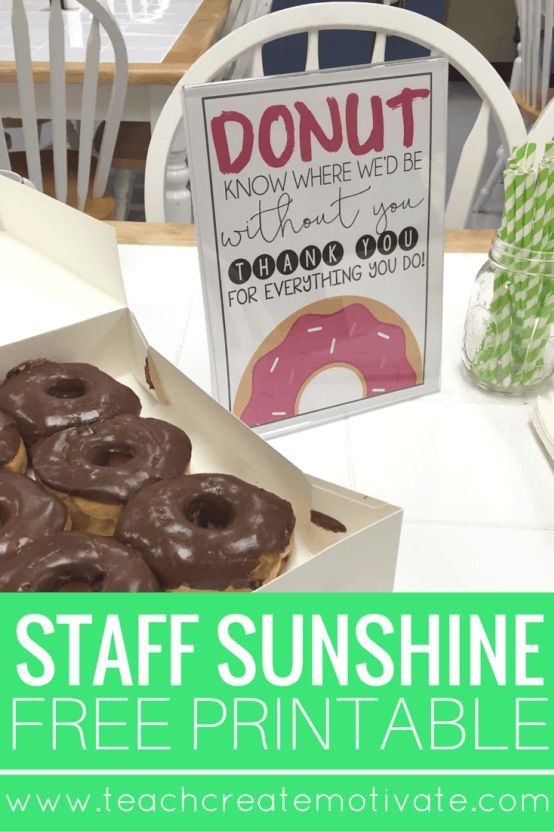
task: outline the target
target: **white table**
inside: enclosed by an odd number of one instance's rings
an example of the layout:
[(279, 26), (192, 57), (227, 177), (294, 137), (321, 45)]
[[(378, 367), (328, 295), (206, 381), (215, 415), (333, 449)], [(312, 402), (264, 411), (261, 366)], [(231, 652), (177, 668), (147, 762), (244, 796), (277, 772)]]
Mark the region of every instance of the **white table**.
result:
[[(441, 393), (282, 437), (271, 444), (304, 471), (404, 507), (405, 515), (395, 589), (421, 591), (554, 591), (554, 471), (530, 426), (528, 403), (487, 394), (473, 387), (462, 374), (460, 357), (463, 323), (471, 285), (484, 254), (447, 254), (445, 265), (444, 339)], [(209, 390), (209, 368), (200, 281), (194, 248), (121, 245), (120, 252), (129, 301), (152, 344), (176, 363), (200, 385)]]
[[(106, 0), (106, 4), (114, 16), (124, 36), (130, 63), (161, 63), (173, 45), (200, 5), (201, 0)], [(32, 60), (49, 61), (48, 38), (48, 18), (49, 0), (25, 0), (28, 18)], [(82, 7), (63, 12), (66, 36), (66, 61), (81, 62), (85, 61), (86, 40), (89, 32), (91, 15)], [(14, 54), (11, 33), (11, 0), (0, 0), (0, 61), (14, 61)], [(105, 63), (114, 60), (104, 32), (100, 60)]]

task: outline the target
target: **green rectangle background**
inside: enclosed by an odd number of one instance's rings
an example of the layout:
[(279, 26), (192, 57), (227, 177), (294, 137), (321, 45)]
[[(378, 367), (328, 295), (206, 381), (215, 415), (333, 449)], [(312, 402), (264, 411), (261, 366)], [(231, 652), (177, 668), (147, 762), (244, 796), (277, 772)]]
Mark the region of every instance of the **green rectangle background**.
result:
[[(3, 655), (0, 715), (0, 830), (152, 830), (341, 830), (533, 830), (554, 832), (554, 805), (551, 700), (554, 677), (554, 619), (551, 595), (424, 595), (304, 594), (226, 594), (104, 595), (4, 595), (0, 633)], [(453, 613), (461, 615), (462, 631), (473, 613), (491, 628), (496, 614), (506, 614), (508, 622), (508, 670), (506, 686), (498, 686), (486, 668), (479, 689), (463, 683), (452, 689), (443, 671), (437, 687), (428, 687), (425, 656), (415, 656), (413, 685), (404, 688), (396, 675), (386, 687), (366, 688), (355, 675), (355, 664), (369, 659), (352, 637), (349, 658), (351, 678), (346, 688), (328, 675), (322, 688), (311, 685), (309, 651), (305, 657), (306, 671), (292, 689), (271, 687), (260, 672), (247, 688), (225, 686), (218, 673), (218, 663), (227, 661), (238, 673), (241, 667), (218, 643), (217, 627), (222, 616), (232, 612), (250, 616), (257, 632), (240, 638), (261, 666), (259, 632), (262, 613), (274, 615), (276, 637), (275, 668), (284, 675), (290, 668), (291, 615), (321, 616), (332, 634), (339, 614), (349, 615), (351, 636), (358, 617), (377, 612), (391, 619), (395, 632), (378, 639), (397, 663), (400, 651), (398, 629), (401, 614), (412, 614), (414, 639), (425, 641), (428, 614), (439, 613), (442, 623)], [(308, 730), (299, 734), (299, 748), (261, 748), (258, 731), (246, 732), (238, 750), (232, 748), (232, 728), (225, 726), (195, 751), (192, 747), (191, 704), (194, 697), (213, 697), (230, 704), (234, 696), (264, 699), (271, 711), (278, 696), (284, 703), (297, 696), (317, 716), (325, 697), (378, 697), (361, 750), (352, 749), (351, 723), (337, 716), (330, 750), (323, 750)], [(181, 788), (196, 795), (230, 793), (266, 794), (285, 788), (289, 794), (312, 796), (328, 792), (341, 795), (345, 808), (316, 812), (312, 805), (305, 811), (238, 811), (231, 798), (226, 811), (171, 812), (138, 810), (106, 812), (100, 795), (107, 786), (116, 795), (129, 794), (128, 803), (142, 795), (178, 793)], [(67, 683), (67, 628), (58, 626), (50, 636), (31, 630), (55, 659), (56, 676), (45, 688), (24, 686), (17, 673), (17, 663), (28, 661), (30, 670), (38, 673), (40, 665), (23, 650), (15, 635), (18, 619), (31, 612), (55, 618), (60, 613), (90, 613), (95, 623), (84, 628), (81, 646), (81, 684), (77, 688)], [(183, 685), (179, 688), (169, 686), (168, 651), (151, 656), (152, 679), (147, 688), (136, 685), (136, 617), (141, 613), (197, 613), (201, 622), (185, 631), (194, 639), (195, 653), (183, 657)], [(457, 751), (429, 750), (429, 701), (431, 696), (457, 698), (467, 710), (467, 742)], [(111, 672), (102, 688), (91, 685), (106, 614), (117, 614), (122, 622), (134, 684), (123, 687), (116, 672)], [(544, 677), (544, 687), (518, 688), (514, 685), (513, 618), (515, 614), (543, 614), (545, 624), (533, 631), (541, 652), (529, 657), (529, 673)], [(172, 747), (170, 751), (137, 751), (133, 723), (134, 701), (138, 696), (167, 698), (162, 717), (171, 724), (163, 735)], [(513, 747), (514, 697), (545, 697), (541, 741), (549, 746), (547, 751), (518, 751)], [(125, 751), (99, 751), (92, 748), (94, 699), (99, 696), (128, 698), (114, 718), (125, 711), (130, 725), (112, 730), (119, 743), (130, 747)], [(77, 697), (88, 707), (83, 726), (89, 748), (82, 750), (75, 731), (69, 729), (52, 751), (48, 715), (51, 697)], [(405, 698), (424, 747), (419, 750), (410, 732), (398, 732), (383, 751), (379, 744), (398, 698)], [(17, 750), (11, 749), (11, 710), (13, 697), (42, 697), (46, 702), (29, 706), (28, 718), (44, 715), (45, 726), (21, 729)], [(67, 793), (77, 796), (90, 793), (87, 811), (74, 813), (61, 800), (55, 812), (40, 810), (35, 798)], [(478, 696), (487, 744), (508, 744), (508, 750), (474, 751), (470, 714)], [(465, 808), (457, 813), (444, 804), (453, 793), (465, 795)], [(407, 800), (403, 812), (390, 803), (388, 812), (382, 806), (384, 793)], [(6, 798), (29, 797), (27, 810), (11, 812)], [(169, 641), (166, 624), (155, 624), (151, 633), (164, 645)], [(432, 797), (428, 809), (425, 794), (442, 788), (442, 811)], [(368, 794), (372, 787), (380, 794), (379, 808), (372, 811)], [(441, 644), (441, 658), (448, 667), (447, 643)], [(271, 727), (267, 734), (270, 747), (276, 743)], [(467, 660), (466, 647), (462, 648), (462, 666)], [(486, 811), (478, 801), (486, 797)], [(81, 774), (53, 773), (70, 770)]]

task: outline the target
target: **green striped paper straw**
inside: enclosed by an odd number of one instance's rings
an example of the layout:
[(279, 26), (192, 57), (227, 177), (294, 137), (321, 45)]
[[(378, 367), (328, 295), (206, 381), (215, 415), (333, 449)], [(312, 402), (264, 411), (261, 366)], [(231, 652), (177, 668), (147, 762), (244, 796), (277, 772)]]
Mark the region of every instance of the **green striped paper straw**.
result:
[(517, 259), (513, 262), (513, 283), (512, 287), (513, 297), (513, 317), (511, 334), (512, 348), (512, 383), (524, 360), (525, 352), (523, 331), (524, 332), (530, 283), (528, 272), (528, 261), (533, 238), (534, 222), (534, 206), (536, 182), (537, 176), (532, 166), (536, 145), (528, 144), (524, 161), (524, 178), (521, 211), (521, 225), (516, 224), (516, 235), (513, 243), (519, 250)]
[[(551, 162), (549, 156), (554, 144), (549, 144), (546, 148), (545, 155), (540, 162), (534, 190), (531, 238), (529, 244), (531, 252), (543, 251), (548, 242), (548, 232), (549, 220), (547, 216), (549, 189), (549, 170)], [(522, 333), (523, 371), (528, 367), (529, 359), (529, 349), (535, 329), (535, 323), (541, 307), (544, 266), (541, 264), (530, 267), (526, 288), (522, 298), (522, 308), (524, 315), (524, 320)]]
[[(489, 329), (474, 363), (474, 370), (482, 379), (496, 384), (500, 381), (497, 377), (498, 368), (497, 355), (498, 344), (502, 337), (504, 328), (508, 326), (511, 315), (511, 302), (509, 290), (506, 284), (506, 277), (501, 274), (495, 278), (491, 310), (495, 317), (495, 323)], [(526, 149), (526, 144), (515, 147), (504, 171), (504, 181), (505, 197), (503, 221), (499, 233), (500, 238), (509, 243), (513, 243), (515, 231), (516, 215), (516, 194), (521, 181), (516, 174), (517, 163), (524, 156)], [(505, 347), (502, 362), (505, 367), (512, 365), (509, 342)], [(507, 377), (507, 370), (499, 374)]]
[(525, 143), (513, 150), (504, 173), (505, 201), (502, 223), (498, 233), (499, 239), (519, 250), (518, 254), (506, 262), (506, 271), (499, 270), (493, 285), (493, 295), (490, 305), (492, 320), (471, 368), (477, 376), (495, 385), (507, 388), (531, 384), (540, 376), (544, 367), (544, 353), (554, 321), (554, 275), (547, 273), (548, 265), (535, 256), (535, 252), (554, 251), (554, 143), (548, 143), (537, 170), (535, 161), (536, 147), (535, 143)]
[[(497, 349), (503, 326), (507, 326), (511, 316), (511, 305), (510, 294), (502, 274), (495, 277), (491, 305), (491, 311), (494, 316), (495, 323), (489, 327), (473, 364), (473, 370), (482, 380), (498, 384), (497, 372), (498, 368), (497, 355)], [(518, 181), (515, 170), (509, 160), (507, 168), (504, 172), (504, 178), (505, 200), (502, 225), (499, 232), (499, 237), (509, 244), (513, 242), (516, 212), (516, 193)], [(505, 363), (511, 364), (511, 357), (508, 344), (504, 359)]]
[[(522, 385), (528, 385), (533, 383), (541, 376), (544, 366), (544, 352), (547, 345), (551, 327), (554, 323), (554, 275), (552, 271), (552, 263), (543, 263), (541, 270), (542, 278), (536, 288), (536, 303), (534, 308), (530, 313), (527, 325), (530, 330), (529, 344), (525, 362), (521, 372), (519, 380)], [(542, 233), (540, 241), (540, 251), (554, 253), (554, 142), (546, 145), (545, 154), (539, 173), (541, 180), (546, 179), (544, 212)]]

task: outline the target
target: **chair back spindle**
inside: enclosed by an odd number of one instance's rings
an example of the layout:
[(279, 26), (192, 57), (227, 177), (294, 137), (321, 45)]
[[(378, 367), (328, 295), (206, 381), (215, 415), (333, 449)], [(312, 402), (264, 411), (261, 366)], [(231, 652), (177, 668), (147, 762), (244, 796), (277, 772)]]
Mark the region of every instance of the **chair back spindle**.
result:
[(263, 56), (262, 46), (257, 46), (253, 51), (251, 69), (249, 74), (253, 77), (264, 77)]
[(317, 29), (313, 29), (308, 32), (307, 56), (306, 57), (305, 70), (310, 71), (319, 69), (319, 32)]
[(49, 20), (49, 49), (51, 82), (50, 86), (53, 144), (55, 195), (58, 200), (66, 202), (68, 187), (66, 102), (65, 91), (65, 44), (64, 25), (61, 0), (51, 0), (51, 8)]
[(545, 0), (544, 15), (543, 55), (541, 74), (541, 95), (540, 100), (541, 110), (547, 103), (548, 99), (552, 60), (554, 20), (554, 0)]
[(86, 46), (86, 59), (83, 86), (79, 142), (79, 155), (77, 177), (77, 191), (78, 207), (82, 210), (89, 186), (92, 152), (94, 133), (94, 106), (97, 95), (100, 48), (100, 30), (98, 19), (94, 17), (89, 33)]
[[(111, 90), (104, 130), (98, 156), (95, 178), (93, 184), (93, 197), (100, 197), (105, 191), (125, 103), (128, 78), (128, 58), (124, 39), (115, 19), (111, 13), (95, 0), (98, 10), (97, 14), (98, 20), (110, 39), (113, 47), (116, 63), (119, 67), (119, 74), (116, 74)], [(91, 0), (79, 0), (87, 7)]]
[(554, 18), (554, 0), (516, 0), (520, 35), (521, 73), (518, 84), (515, 88), (522, 98), (524, 107), (532, 112), (535, 118), (548, 103), (552, 58)]
[(18, 94), (19, 98), (28, 171), (28, 176), (38, 190), (42, 190), (43, 183), (40, 156), (35, 94), (32, 67), (30, 39), (28, 21), (23, 0), (13, 0), (12, 13), (12, 26), (14, 51), (16, 66)]

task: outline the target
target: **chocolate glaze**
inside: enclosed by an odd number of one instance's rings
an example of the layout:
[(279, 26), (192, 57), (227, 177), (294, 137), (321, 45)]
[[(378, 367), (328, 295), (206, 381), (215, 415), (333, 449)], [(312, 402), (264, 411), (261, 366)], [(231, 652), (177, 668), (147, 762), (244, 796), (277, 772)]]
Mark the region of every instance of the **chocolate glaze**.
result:
[(145, 380), (150, 390), (154, 390), (155, 388), (152, 378), (148, 359), (146, 358), (144, 368)]
[(0, 468), (13, 460), (16, 456), (19, 450), (21, 442), (20, 435), (13, 419), (9, 414), (0, 411)]
[(59, 532), (49, 536), (46, 540), (29, 544), (15, 557), (2, 562), (0, 569), (0, 592), (54, 592), (75, 581), (85, 585), (93, 591), (108, 592), (159, 592), (159, 583), (148, 565), (134, 550), (110, 538), (76, 532)]
[(0, 560), (13, 555), (26, 545), (36, 540), (41, 540), (51, 533), (63, 530), (67, 517), (66, 509), (59, 500), (48, 494), (34, 481), (22, 475), (0, 471)]
[(343, 523), (336, 519), (328, 515), (312, 509), (311, 514), (311, 522), (324, 530), (334, 533), (347, 533), (347, 528)]
[(191, 442), (183, 430), (161, 420), (124, 414), (94, 424), (66, 430), (46, 438), (36, 446), (33, 455), (33, 469), (38, 480), (54, 490), (104, 503), (124, 503), (145, 486), (163, 479), (170, 479), (185, 473), (191, 458)]
[(40, 438), (68, 428), (91, 423), (123, 413), (140, 414), (141, 404), (135, 393), (92, 365), (81, 363), (57, 363), (42, 359), (26, 362), (11, 370), (0, 388), (0, 407), (12, 415), (26, 444), (31, 445)]
[(26, 371), (32, 368), (49, 363), (48, 359), (42, 358), (36, 359), (29, 359), (17, 365), (9, 371), (6, 375), (6, 379), (9, 379), (15, 376), (24, 371)]
[(166, 588), (175, 589), (185, 585), (196, 589), (257, 588), (264, 580), (252, 575), (263, 555), (278, 555), (284, 553), (290, 543), (296, 519), (290, 502), (232, 476), (217, 474), (196, 474), (149, 486), (130, 500), (119, 521), (115, 536), (141, 553)]

